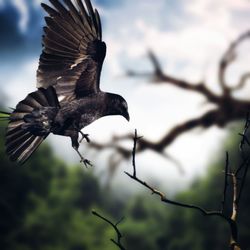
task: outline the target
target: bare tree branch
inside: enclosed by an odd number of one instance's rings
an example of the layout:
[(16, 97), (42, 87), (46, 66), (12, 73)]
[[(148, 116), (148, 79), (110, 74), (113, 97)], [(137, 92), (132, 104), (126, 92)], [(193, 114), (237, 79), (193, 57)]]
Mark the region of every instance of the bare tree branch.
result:
[(236, 91), (242, 89), (250, 78), (250, 72), (246, 72), (248, 73), (243, 74), (240, 79), (239, 83), (234, 87), (231, 87), (231, 91)]
[[(212, 104), (216, 107), (206, 112), (199, 117), (188, 120), (176, 125), (170, 130), (163, 134), (160, 140), (156, 142), (151, 141), (145, 138), (138, 141), (137, 149), (137, 153), (142, 152), (148, 149), (156, 152), (164, 156), (166, 148), (172, 143), (181, 135), (186, 133), (193, 129), (200, 127), (206, 129), (213, 126), (224, 127), (231, 122), (245, 119), (246, 112), (250, 110), (250, 101), (246, 101), (237, 99), (232, 96), (232, 92), (243, 88), (250, 77), (250, 72), (243, 74), (240, 78), (238, 84), (233, 87), (229, 87), (225, 79), (226, 70), (231, 63), (236, 60), (237, 57), (236, 50), (241, 43), (250, 37), (250, 30), (241, 35), (234, 41), (230, 45), (222, 57), (219, 64), (219, 74), (218, 78), (219, 84), (223, 90), (222, 94), (217, 94), (210, 90), (204, 82), (192, 83), (164, 73), (162, 69), (161, 64), (155, 54), (151, 50), (149, 53), (149, 58), (153, 66), (154, 72), (145, 72), (139, 73), (135, 71), (128, 71), (126, 75), (133, 77), (145, 77), (150, 79), (155, 84), (166, 84), (174, 86), (178, 88), (197, 93), (201, 95), (206, 99), (208, 103)], [(108, 148), (112, 148), (125, 159), (129, 159), (131, 155), (129, 150), (118, 143), (124, 140), (133, 140), (134, 135), (131, 133), (121, 137), (117, 137), (112, 141), (108, 143), (102, 143), (92, 142), (90, 146), (99, 150)], [(121, 162), (119, 161), (117, 165)]]
[[(233, 198), (232, 211), (231, 220), (236, 223), (237, 215), (238, 210), (237, 209), (237, 179), (236, 175), (232, 173), (231, 175), (230, 173), (231, 179), (232, 177), (233, 193)], [(237, 235), (234, 237), (232, 232), (231, 241), (230, 239), (230, 244), (233, 248), (233, 250), (236, 245), (237, 247)]]
[[(159, 196), (162, 202), (168, 204), (174, 205), (179, 207), (191, 209), (201, 212), (205, 216), (216, 216), (221, 218), (227, 222), (230, 227), (231, 231), (230, 244), (230, 249), (235, 250), (239, 250), (241, 249), (238, 243), (238, 232), (237, 223), (238, 205), (243, 188), (245, 183), (247, 171), (249, 167), (249, 162), (250, 156), (247, 160), (243, 159), (244, 164), (239, 166), (234, 172), (229, 168), (229, 156), (226, 152), (226, 162), (225, 166), (224, 179), (224, 186), (222, 202), (222, 206), (221, 210), (217, 211), (208, 211), (201, 207), (191, 204), (184, 203), (168, 199), (166, 195), (162, 192), (156, 189), (151, 186), (146, 182), (137, 177), (136, 164), (135, 160), (137, 149), (137, 143), (141, 138), (137, 136), (137, 131), (135, 131), (134, 141), (134, 145), (132, 153), (132, 160), (133, 172), (132, 174), (125, 172), (126, 175), (143, 186), (150, 190), (152, 194)], [(231, 215), (228, 216), (225, 211), (226, 200), (230, 194), (227, 191), (229, 185), (228, 182), (228, 176), (231, 179), (233, 192), (232, 193), (232, 210)], [(247, 116), (246, 123), (242, 139), (240, 145), (240, 150), (243, 150), (245, 137), (248, 131), (249, 125), (249, 116)], [(244, 170), (243, 178), (239, 178), (240, 170)], [(239, 185), (239, 180), (241, 182)]]
[(160, 63), (155, 54), (151, 51), (148, 54), (150, 60), (154, 69), (153, 73), (146, 72), (148, 73), (139, 73), (135, 71), (130, 70), (127, 72), (127, 76), (134, 77), (149, 77), (153, 83), (160, 84), (169, 84), (179, 88), (184, 89), (189, 91), (193, 91), (201, 94), (209, 100), (212, 101), (216, 101), (219, 97), (214, 93), (207, 88), (203, 82), (197, 83), (192, 83), (163, 73), (162, 69), (161, 68)]
[(122, 237), (123, 237), (121, 233), (118, 228), (118, 225), (122, 222), (124, 218), (122, 218), (115, 224), (113, 223), (108, 219), (101, 215), (95, 211), (93, 209), (92, 214), (98, 217), (106, 222), (111, 225), (114, 229), (117, 235), (117, 240), (111, 239), (110, 238), (111, 242), (112, 242), (118, 247), (120, 248), (118, 249), (124, 250), (125, 250), (125, 249), (121, 242)]
[[(230, 105), (223, 107), (223, 110), (212, 110), (197, 118), (192, 119), (181, 124), (177, 125), (173, 128), (160, 140), (156, 142), (152, 142), (148, 140), (143, 138), (138, 142), (137, 151), (138, 153), (143, 151), (149, 149), (158, 153), (163, 154), (166, 147), (175, 141), (180, 135), (185, 133), (193, 129), (198, 127), (207, 128), (213, 126), (211, 125), (216, 125), (220, 127), (224, 127), (230, 119), (232, 121), (237, 120), (245, 116), (246, 110), (250, 110), (250, 103), (244, 103), (243, 100), (240, 104), (236, 101), (232, 108)], [(130, 152), (129, 150), (118, 145), (115, 143), (126, 139), (133, 140), (133, 134), (129, 134), (124, 136), (114, 138), (113, 142), (105, 144), (95, 142), (91, 142), (90, 146), (100, 150), (102, 149), (113, 148), (126, 159), (130, 157)], [(240, 108), (246, 105), (243, 109)]]

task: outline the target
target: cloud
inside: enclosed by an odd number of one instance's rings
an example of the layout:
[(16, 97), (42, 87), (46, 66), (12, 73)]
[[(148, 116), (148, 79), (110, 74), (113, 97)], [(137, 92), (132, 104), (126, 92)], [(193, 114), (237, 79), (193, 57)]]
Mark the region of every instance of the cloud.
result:
[(37, 2), (28, 0), (12, 0), (10, 1), (3, 1), (0, 7), (0, 53), (1, 59), (5, 61), (3, 67), (10, 63), (16, 63), (31, 57), (38, 56), (41, 50), (41, 43), (42, 29), (43, 19), (42, 17), (44, 13), (42, 12), (41, 8), (36, 8), (38, 7)]
[[(36, 89), (35, 85), (36, 81), (36, 71), (38, 64), (37, 59), (32, 59), (34, 60), (29, 60), (25, 61), (21, 64), (17, 65), (13, 65), (13, 67), (4, 70), (4, 73), (1, 69), (0, 71), (1, 75), (0, 84), (4, 89), (5, 93), (9, 96), (8, 105), (10, 107), (15, 107), (15, 106), (20, 100), (24, 99), (27, 94), (35, 90)], [(13, 74), (13, 71), (15, 71), (15, 74)]]
[(27, 28), (29, 17), (28, 9), (27, 4), (25, 1), (26, 0), (12, 0), (13, 5), (19, 10), (20, 15), (19, 26), (21, 31), (25, 31)]
[(121, 6), (124, 2), (124, 0), (95, 0), (95, 2), (99, 5), (107, 8)]
[[(249, 27), (250, 4), (243, 0), (235, 1), (221, 1), (210, 0), (205, 1), (193, 0), (188, 2), (176, 1), (165, 1), (158, 0), (157, 2), (147, 1), (140, 1), (132, 2), (128, 0), (122, 9), (112, 11), (105, 13), (105, 18), (107, 25), (106, 31), (107, 41), (113, 41), (108, 46), (108, 50), (113, 51), (115, 47), (115, 53), (108, 54), (108, 60), (114, 65), (130, 65), (130, 69), (135, 67), (139, 70), (149, 66), (145, 63), (147, 49), (153, 49), (160, 58), (164, 67), (171, 73), (194, 81), (198, 81), (205, 78), (210, 82), (217, 84), (216, 77), (217, 63), (231, 41)], [(172, 18), (174, 11), (180, 21), (176, 21), (177, 18)], [(154, 21), (158, 19), (161, 23)], [(113, 20), (117, 20), (114, 24), (113, 25)], [(118, 68), (113, 67), (114, 71)]]
[(5, 50), (9, 47), (12, 48), (16, 46), (19, 42), (21, 43), (23, 42), (23, 38), (22, 34), (21, 34), (18, 26), (19, 14), (18, 10), (12, 5), (11, 4), (7, 4), (0, 8), (0, 24), (1, 22), (0, 29), (1, 38), (0, 41), (0, 49)]

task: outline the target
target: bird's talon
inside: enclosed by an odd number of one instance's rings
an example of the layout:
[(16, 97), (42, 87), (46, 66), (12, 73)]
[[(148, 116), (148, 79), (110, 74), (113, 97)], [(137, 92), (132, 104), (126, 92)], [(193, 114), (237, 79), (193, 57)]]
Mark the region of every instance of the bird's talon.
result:
[(86, 168), (88, 168), (88, 166), (92, 167), (93, 166), (91, 162), (90, 161), (86, 159), (82, 159), (81, 162), (83, 162)]
[(84, 163), (86, 167), (88, 166), (92, 167), (93, 166), (91, 162), (87, 160), (85, 160)]

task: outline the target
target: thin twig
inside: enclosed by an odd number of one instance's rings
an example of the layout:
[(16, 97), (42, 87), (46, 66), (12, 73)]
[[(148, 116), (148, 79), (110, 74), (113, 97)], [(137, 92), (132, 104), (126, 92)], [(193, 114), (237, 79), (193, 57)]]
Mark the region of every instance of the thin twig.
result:
[(243, 148), (246, 142), (249, 147), (250, 145), (250, 144), (246, 134), (249, 128), (250, 124), (249, 112), (247, 112), (246, 121), (245, 119), (245, 124), (244, 128), (243, 133), (239, 133), (240, 136), (242, 136), (242, 139), (240, 143), (240, 150), (243, 151)]
[(124, 246), (122, 245), (121, 240), (123, 236), (120, 231), (119, 232), (118, 226), (124, 219), (125, 218), (121, 218), (116, 224), (113, 223), (108, 219), (101, 215), (97, 212), (93, 210), (92, 213), (94, 215), (98, 217), (106, 222), (111, 225), (114, 229), (117, 235), (117, 240), (111, 239), (110, 238), (111, 242), (112, 242), (118, 247), (122, 250), (125, 250)]
[[(232, 210), (231, 217), (230, 216), (231, 222), (231, 223), (235, 223), (234, 224), (237, 229), (237, 225), (236, 222), (238, 209), (237, 202), (237, 186), (238, 188), (237, 178), (235, 174), (233, 173), (229, 173), (228, 176), (230, 176), (232, 180), (233, 192)], [(230, 245), (232, 250), (236, 250), (238, 249), (240, 250), (240, 248), (238, 244), (238, 230), (234, 231), (232, 231), (231, 234)]]
[(136, 148), (137, 142), (140, 138), (137, 137), (137, 130), (134, 139), (134, 146), (132, 152), (132, 160), (133, 170), (133, 174), (131, 174), (125, 171), (125, 174), (145, 187), (149, 189), (152, 193), (157, 195), (160, 197), (161, 201), (166, 203), (182, 207), (187, 208), (195, 209), (199, 211), (204, 215), (208, 215), (209, 216), (214, 215), (225, 218), (226, 219), (224, 215), (220, 212), (222, 211), (207, 211), (204, 209), (198, 206), (188, 204), (175, 201), (168, 199), (163, 193), (156, 189), (152, 187), (144, 181), (141, 180), (137, 177), (136, 172), (136, 160), (135, 162), (136, 154)]

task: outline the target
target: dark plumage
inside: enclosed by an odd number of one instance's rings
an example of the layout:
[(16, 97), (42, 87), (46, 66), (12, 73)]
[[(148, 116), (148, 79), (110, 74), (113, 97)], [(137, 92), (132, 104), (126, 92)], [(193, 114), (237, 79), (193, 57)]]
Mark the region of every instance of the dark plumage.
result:
[(81, 129), (98, 119), (104, 116), (111, 115), (120, 115), (129, 120), (129, 116), (126, 102), (121, 96), (114, 94), (102, 92), (99, 87), (102, 66), (106, 53), (106, 45), (102, 40), (102, 33), (100, 17), (97, 10), (93, 9), (90, 0), (76, 0), (76, 5), (69, 0), (64, 0), (61, 2), (58, 0), (49, 0), (52, 7), (42, 3), (42, 6), (49, 15), (45, 19), (47, 25), (44, 29), (43, 44), (43, 50), (41, 55), (37, 72), (37, 86), (38, 90), (30, 94), (22, 101), (17, 105), (15, 110), (9, 116), (9, 122), (6, 135), (6, 151), (11, 160), (24, 163), (50, 133), (58, 135), (68, 136), (71, 138), (73, 147), (78, 153), (85, 165), (90, 164), (89, 161), (82, 157), (78, 150), (79, 145), (78, 140), (79, 133), (88, 140), (88, 137), (81, 132)]

